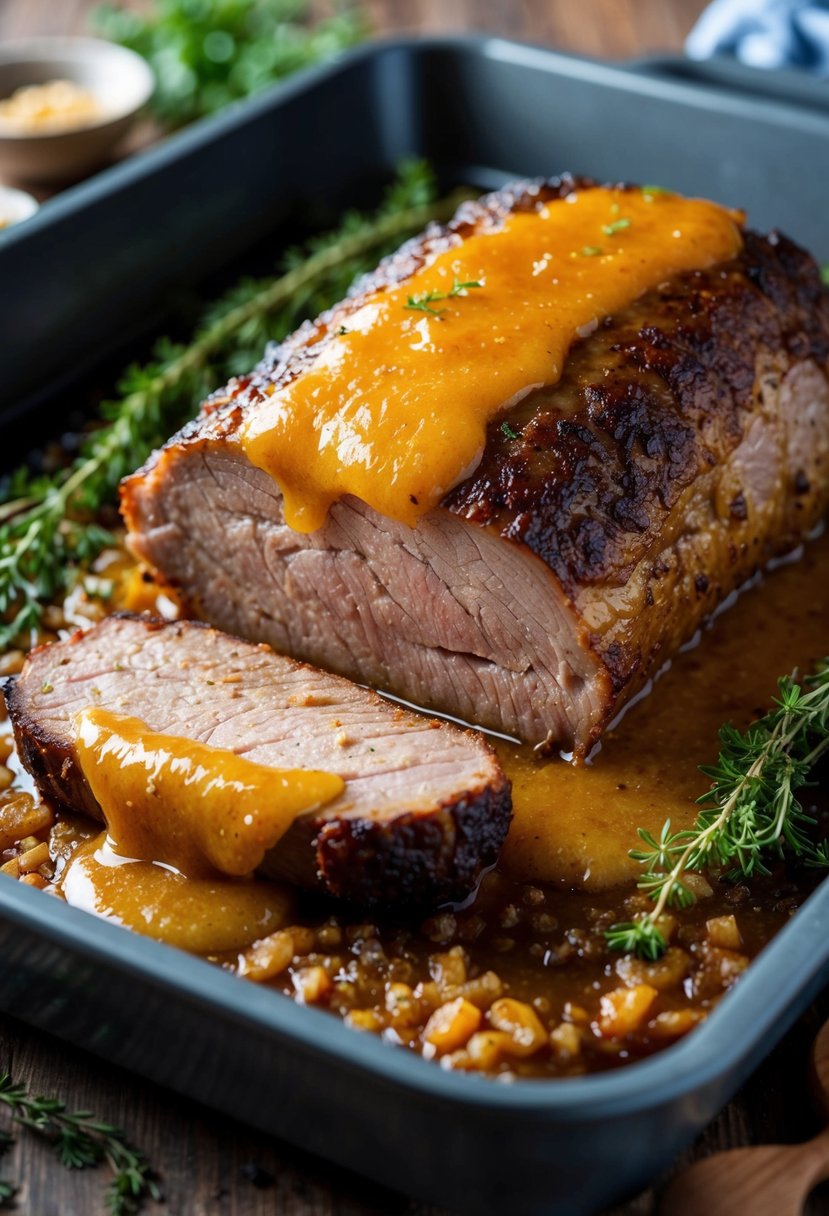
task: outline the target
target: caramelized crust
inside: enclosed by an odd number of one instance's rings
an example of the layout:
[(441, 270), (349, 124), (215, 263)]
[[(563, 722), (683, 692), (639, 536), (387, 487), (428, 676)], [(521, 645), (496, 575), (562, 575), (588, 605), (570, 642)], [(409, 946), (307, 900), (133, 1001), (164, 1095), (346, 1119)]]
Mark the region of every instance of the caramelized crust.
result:
[[(196, 611), (215, 623), (400, 695), (531, 741), (587, 750), (619, 709), (730, 593), (776, 555), (790, 550), (817, 523), (829, 502), (829, 299), (813, 260), (783, 236), (747, 233), (739, 258), (708, 270), (677, 275), (574, 343), (561, 382), (533, 392), (491, 424), (480, 466), (413, 530), (380, 518), (353, 499), (335, 504), (325, 528), (308, 538), (286, 530), (277, 486), (246, 462), (237, 436), (244, 410), (303, 371), (316, 344), (342, 324), (368, 293), (405, 280), (425, 259), (516, 209), (532, 208), (586, 184), (563, 178), (544, 183), (523, 183), (461, 208), (455, 220), (407, 243), (329, 312), (305, 324), (253, 371), (207, 401), (201, 415), (123, 485), (123, 508), (135, 551), (189, 597)], [(473, 548), (478, 556), (453, 572), (447, 554)]]

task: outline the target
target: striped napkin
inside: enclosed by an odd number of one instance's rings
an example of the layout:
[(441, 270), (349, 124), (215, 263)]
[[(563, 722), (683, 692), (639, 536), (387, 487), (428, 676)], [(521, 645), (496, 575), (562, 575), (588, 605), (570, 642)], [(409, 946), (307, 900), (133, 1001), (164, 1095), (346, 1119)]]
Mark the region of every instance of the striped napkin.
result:
[(829, 0), (713, 0), (690, 33), (685, 46), (686, 53), (692, 58), (703, 59), (716, 55), (731, 55), (750, 66), (764, 68), (799, 67), (820, 75), (829, 76)]

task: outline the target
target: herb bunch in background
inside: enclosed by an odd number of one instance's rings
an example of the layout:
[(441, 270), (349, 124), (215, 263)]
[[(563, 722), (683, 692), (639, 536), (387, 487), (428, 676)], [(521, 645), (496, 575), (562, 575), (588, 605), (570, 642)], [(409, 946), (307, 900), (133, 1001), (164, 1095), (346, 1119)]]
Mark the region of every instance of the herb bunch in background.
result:
[(314, 316), (343, 297), (354, 278), (372, 268), (380, 258), (431, 221), (449, 219), (462, 196), (437, 199), (434, 178), (423, 162), (404, 166), (376, 214), (351, 213), (334, 229), (287, 253), (277, 277), (244, 280), (205, 311), (190, 341), (178, 344), (162, 337), (155, 345), (149, 362), (129, 368), (117, 387), (117, 395), (100, 408), (104, 424), (91, 431), (73, 465), (57, 473), (33, 477), (25, 467), (13, 474), (0, 498), (0, 648), (34, 639), (41, 624), (45, 605), (73, 586), (81, 570), (114, 539), (100, 526), (95, 514), (115, 500), (119, 481), (194, 414), (201, 400), (234, 374), (250, 371), (261, 358), (268, 341), (284, 339), (305, 317)]
[(341, 2), (330, 17), (313, 22), (308, 0), (153, 0), (147, 15), (109, 4), (93, 11), (94, 31), (141, 54), (155, 71), (157, 86), (152, 105), (157, 118), (166, 126), (177, 127), (224, 108), (228, 104), (258, 92), (298, 70), (323, 61), (362, 40), (367, 26), (357, 9)]

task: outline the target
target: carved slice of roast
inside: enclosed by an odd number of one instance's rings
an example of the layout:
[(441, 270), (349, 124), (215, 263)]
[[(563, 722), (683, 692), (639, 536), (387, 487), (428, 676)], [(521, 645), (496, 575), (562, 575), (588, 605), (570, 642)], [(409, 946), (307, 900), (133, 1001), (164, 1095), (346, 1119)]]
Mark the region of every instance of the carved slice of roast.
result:
[(424, 907), (463, 897), (473, 889), (483, 868), (494, 863), (510, 818), (510, 788), (491, 749), (479, 735), (407, 711), (352, 683), (193, 622), (166, 623), (120, 614), (106, 619), (88, 631), (32, 651), (21, 674), (5, 690), (20, 755), (46, 798), (96, 818), (101, 814), (78, 766), (73, 744), (73, 716), (86, 706), (100, 706), (139, 718), (152, 729), (229, 749), (263, 765), (333, 771), (347, 782), (342, 795), (317, 813), (301, 816), (266, 859), (264, 871), (357, 903)]

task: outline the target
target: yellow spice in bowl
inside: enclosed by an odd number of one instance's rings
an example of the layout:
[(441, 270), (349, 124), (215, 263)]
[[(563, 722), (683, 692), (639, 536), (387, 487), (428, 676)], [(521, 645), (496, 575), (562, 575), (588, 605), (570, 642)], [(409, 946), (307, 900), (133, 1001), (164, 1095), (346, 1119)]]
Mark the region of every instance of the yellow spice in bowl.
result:
[(48, 133), (87, 126), (99, 121), (103, 114), (103, 108), (93, 93), (73, 82), (65, 80), (55, 80), (46, 83), (18, 88), (10, 97), (0, 101), (0, 134), (5, 133), (18, 135)]

